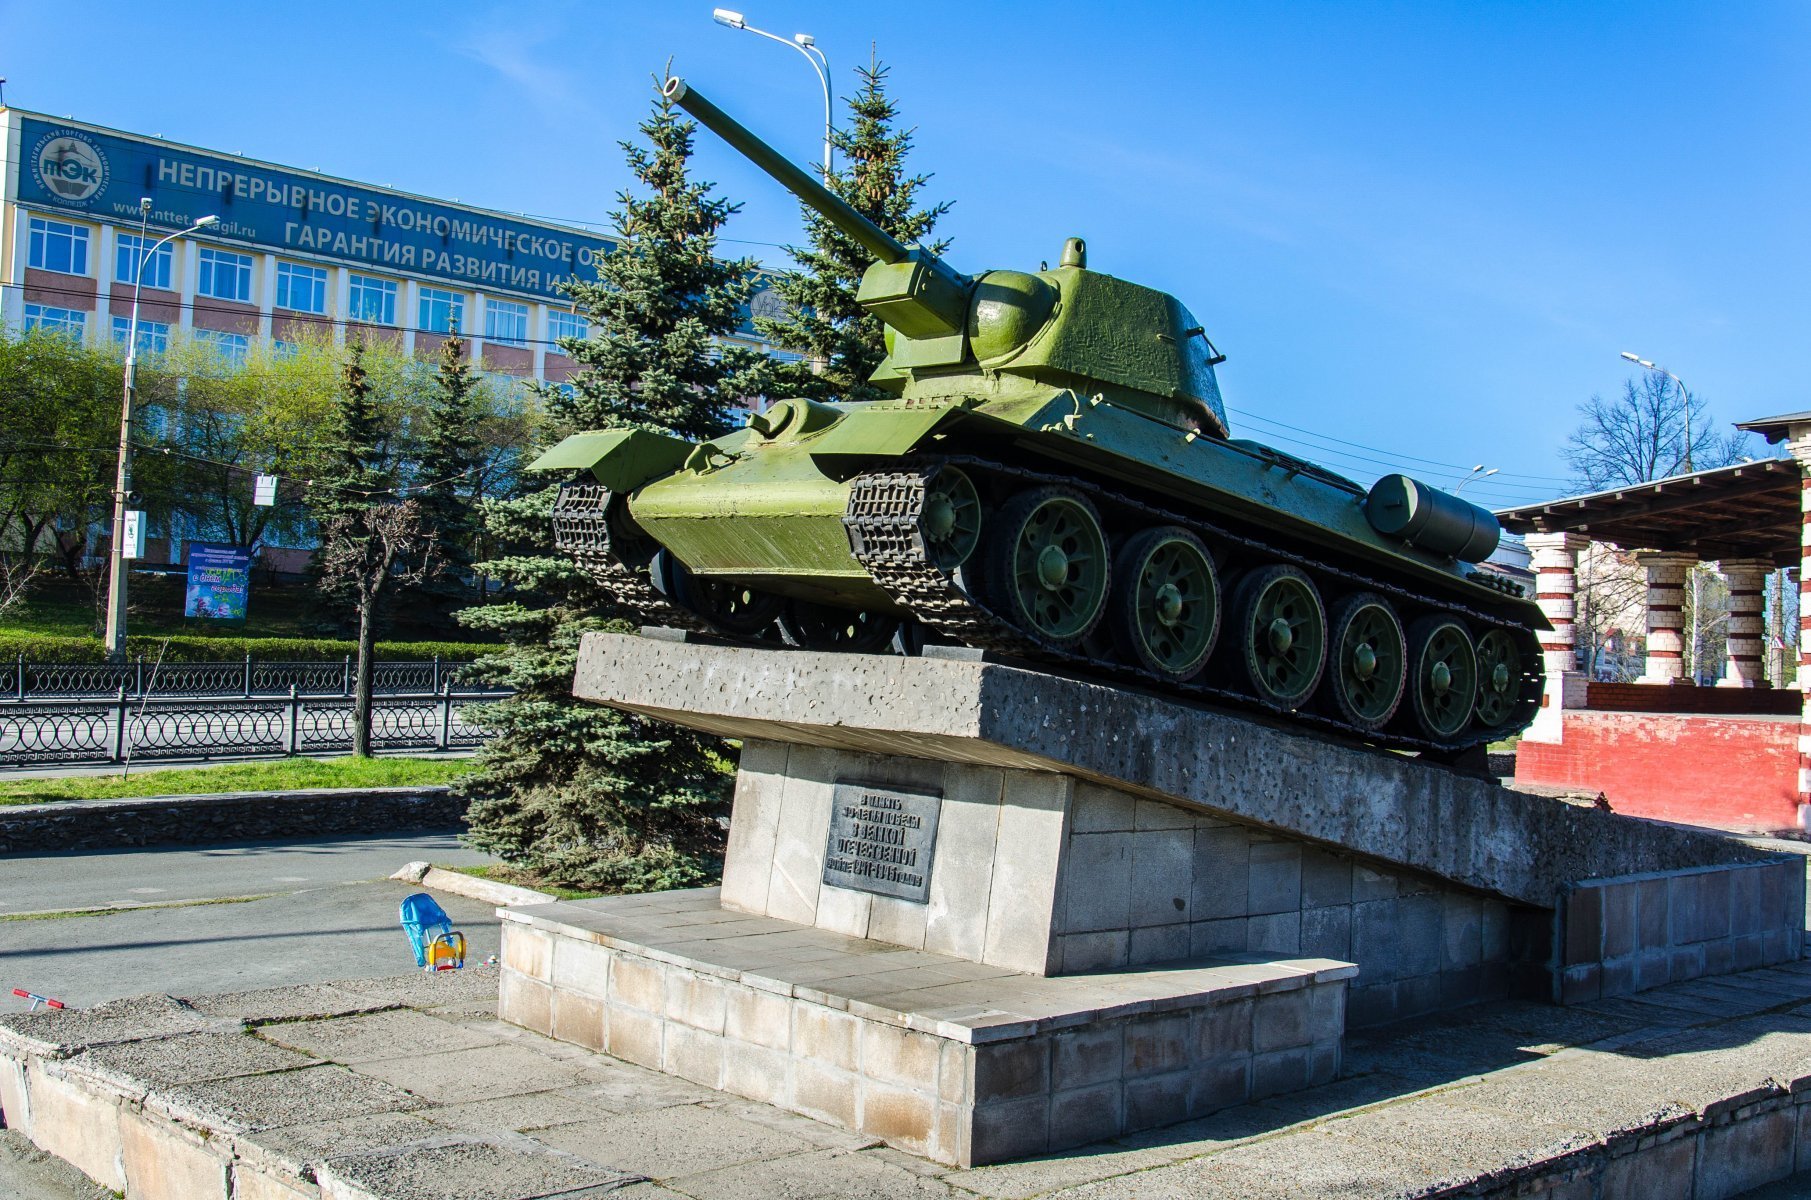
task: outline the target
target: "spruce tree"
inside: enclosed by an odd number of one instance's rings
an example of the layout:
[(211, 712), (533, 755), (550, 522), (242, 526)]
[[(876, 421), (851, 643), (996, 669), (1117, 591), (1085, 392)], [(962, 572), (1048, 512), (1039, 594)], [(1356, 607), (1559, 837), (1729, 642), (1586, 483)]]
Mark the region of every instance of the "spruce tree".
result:
[[(789, 312), (784, 318), (760, 318), (755, 323), (757, 332), (772, 343), (805, 356), (806, 362), (774, 363), (765, 390), (770, 394), (829, 400), (873, 400), (886, 395), (867, 381), (885, 355), (882, 323), (855, 303), (861, 276), (873, 260), (871, 254), (809, 208), (803, 209), (809, 247), (787, 247), (802, 269), (784, 273), (775, 287)], [(898, 126), (898, 106), (886, 91), (888, 68), (872, 56), (869, 65), (857, 68), (859, 88), (845, 100), (850, 119), (832, 135), (841, 166), (830, 173), (828, 188), (901, 242), (926, 245), (941, 254), (948, 242), (928, 243), (937, 221), (950, 209), (949, 201), (920, 207), (917, 195), (930, 176), (908, 173), (905, 161), (912, 147), (912, 130)]]
[[(506, 554), (481, 568), (514, 588), (510, 602), (464, 610), (462, 624), (502, 635), (509, 646), (477, 667), (484, 678), (517, 691), (478, 717), (493, 733), (461, 792), (469, 801), (467, 840), (552, 884), (637, 892), (703, 884), (720, 872), (731, 779), (727, 749), (716, 738), (573, 699), (570, 693), (580, 637), (606, 626), (607, 599), (552, 544), (550, 513), (557, 490), (535, 480), (525, 495), (482, 503), (486, 534)], [(620, 196), (619, 242), (597, 262), (597, 279), (570, 283), (567, 293), (597, 331), (590, 339), (564, 339), (560, 345), (582, 366), (570, 392), (547, 390), (552, 440), (578, 430), (636, 426), (702, 439), (725, 431), (732, 406), (747, 395), (761, 360), (751, 352), (716, 342), (734, 330), (751, 287), (750, 264), (715, 259), (716, 233), (736, 207), (712, 196), (712, 186), (689, 176), (693, 127), (662, 97), (640, 129), (644, 142), (622, 144), (640, 189)]]
[(479, 377), (464, 356), (464, 340), (455, 335), (443, 342), (423, 424), (416, 465), (418, 487), (414, 494), (425, 526), (435, 537), (435, 559), (429, 582), (421, 589), (443, 605), (454, 601), (466, 594), (466, 577), (472, 565), (479, 523), (474, 497), (474, 473), (483, 460), (484, 448), (481, 429), (486, 413)]
[[(341, 373), (341, 385), (335, 397), (334, 417), (326, 438), (326, 468), (307, 483), (306, 499), (308, 512), (323, 536), (338, 523), (358, 516), (375, 498), (393, 492), (395, 485), (394, 465), (388, 451), (387, 429), (364, 362), (364, 345), (355, 339), (348, 345)], [(343, 628), (350, 626), (356, 617), (356, 595), (344, 577), (323, 571), (325, 556), (317, 551), (310, 568), (324, 603), (321, 610), (332, 617), (326, 624)]]

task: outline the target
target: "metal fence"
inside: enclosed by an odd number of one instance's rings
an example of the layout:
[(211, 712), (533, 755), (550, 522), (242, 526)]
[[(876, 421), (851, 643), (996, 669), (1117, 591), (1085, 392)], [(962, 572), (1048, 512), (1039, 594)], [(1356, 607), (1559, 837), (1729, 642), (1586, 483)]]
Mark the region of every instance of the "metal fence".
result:
[[(12, 660), (0, 660), (0, 704), (37, 698), (115, 697), (123, 690), (130, 696), (236, 697), (285, 696), (293, 689), (305, 696), (351, 696), (354, 679), (353, 659), (305, 662), (260, 660), (250, 655), (231, 661), (158, 663), (140, 658), (129, 662), (65, 664), (27, 662), (22, 655)], [(461, 686), (469, 660), (443, 660), (437, 656), (431, 660), (374, 662), (374, 691), (387, 694), (436, 693)]]
[[(0, 767), (52, 764), (101, 764), (160, 759), (200, 759), (309, 754), (352, 749), (352, 700), (340, 696), (307, 696), (293, 689), (288, 695), (268, 698), (134, 697), (122, 692), (107, 700), (23, 700), (0, 706)], [(439, 693), (393, 694), (374, 699), (371, 743), (376, 751), (473, 749), (484, 741), (485, 731), (467, 716), (472, 706), (499, 700), (499, 693), (454, 692), (449, 689)]]

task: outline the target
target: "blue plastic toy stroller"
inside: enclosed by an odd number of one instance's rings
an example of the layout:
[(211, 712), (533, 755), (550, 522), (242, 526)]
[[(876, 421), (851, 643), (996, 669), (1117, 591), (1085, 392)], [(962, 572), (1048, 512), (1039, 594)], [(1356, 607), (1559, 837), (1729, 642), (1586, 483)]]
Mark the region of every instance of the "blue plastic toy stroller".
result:
[(417, 965), (428, 971), (455, 970), (464, 967), (465, 939), (463, 933), (453, 929), (446, 913), (428, 893), (416, 893), (405, 898), (400, 905), (401, 923), (413, 947)]

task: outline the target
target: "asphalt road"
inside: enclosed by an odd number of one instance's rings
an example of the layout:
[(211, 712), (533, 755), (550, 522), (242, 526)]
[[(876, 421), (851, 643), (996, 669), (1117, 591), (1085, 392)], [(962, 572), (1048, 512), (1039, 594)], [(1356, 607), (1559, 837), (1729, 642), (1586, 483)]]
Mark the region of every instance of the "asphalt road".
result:
[[(397, 904), (418, 887), (384, 878), (411, 859), (461, 865), (487, 861), (448, 834), (86, 852), (0, 859), (0, 1013), (27, 1007), (9, 993), (16, 986), (81, 1007), (148, 991), (185, 995), (400, 973), (414, 969), (412, 953), (397, 921)], [(492, 906), (443, 894), (437, 898), (468, 938), (468, 956), (479, 960), (498, 951), (499, 936)], [(99, 914), (18, 920), (16, 913), (77, 910), (122, 903), (172, 905)], [(234, 903), (186, 903), (247, 896), (265, 898)]]

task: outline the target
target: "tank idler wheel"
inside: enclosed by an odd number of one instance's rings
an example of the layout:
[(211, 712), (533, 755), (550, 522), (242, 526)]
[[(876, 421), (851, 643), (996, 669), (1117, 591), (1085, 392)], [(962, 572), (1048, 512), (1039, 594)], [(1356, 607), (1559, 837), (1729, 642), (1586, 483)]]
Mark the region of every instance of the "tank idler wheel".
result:
[(1525, 685), (1523, 664), (1513, 636), (1505, 629), (1492, 629), (1477, 640), (1476, 650), (1478, 665), (1479, 691), (1475, 714), (1477, 722), (1487, 730), (1507, 726), (1520, 708)]
[(1249, 571), (1235, 590), (1233, 606), (1236, 657), (1251, 691), (1261, 702), (1289, 711), (1299, 707), (1310, 697), (1321, 677), (1326, 658), (1327, 634), (1326, 618), (1317, 589), (1305, 573), (1292, 566), (1274, 565)]
[(1478, 693), (1478, 655), (1468, 629), (1458, 619), (1434, 616), (1421, 619), (1411, 626), (1409, 637), (1409, 696), (1411, 709), (1422, 733), (1436, 741), (1449, 742), (1462, 735), (1471, 721)]
[(1404, 629), (1390, 604), (1377, 594), (1365, 592), (1348, 596), (1335, 607), (1331, 628), (1331, 659), (1327, 677), (1327, 692), (1335, 711), (1347, 722), (1368, 733), (1382, 728), (1397, 711), (1406, 686), (1408, 657)]
[(952, 466), (943, 466), (927, 481), (918, 526), (928, 560), (933, 566), (946, 571), (955, 571), (970, 559), (980, 541), (983, 519), (982, 502), (976, 486), (966, 473)]
[(1012, 624), (1064, 649), (1078, 644), (1098, 625), (1106, 610), (1110, 570), (1106, 536), (1093, 505), (1083, 495), (1061, 486), (1045, 486), (1017, 495), (1003, 507), (987, 540), (984, 568), (986, 591)]
[(1144, 530), (1128, 541), (1115, 558), (1109, 618), (1117, 642), (1143, 667), (1178, 681), (1190, 680), (1204, 668), (1217, 638), (1221, 620), (1220, 587), (1212, 558), (1200, 539), (1180, 527), (1172, 526)]
[(782, 639), (790, 646), (814, 650), (871, 653), (880, 652), (892, 647), (901, 623), (897, 617), (879, 613), (839, 608), (793, 598), (784, 604), (778, 618)]

